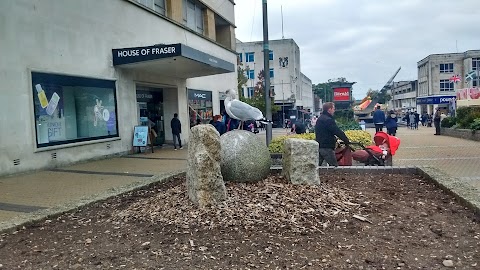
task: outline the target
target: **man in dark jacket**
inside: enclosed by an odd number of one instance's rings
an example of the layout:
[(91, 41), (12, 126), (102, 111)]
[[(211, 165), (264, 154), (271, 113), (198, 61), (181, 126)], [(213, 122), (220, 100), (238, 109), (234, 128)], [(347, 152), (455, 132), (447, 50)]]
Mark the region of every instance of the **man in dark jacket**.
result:
[(298, 134), (302, 134), (306, 133), (306, 127), (303, 121), (301, 120), (300, 120), (295, 123), (295, 133)]
[(183, 149), (180, 136), (181, 132), (181, 123), (179, 119), (178, 118), (178, 114), (176, 113), (175, 112), (174, 116), (171, 121), (171, 126), (173, 137), (173, 139), (174, 149), (177, 150), (176, 140), (178, 140), (178, 142), (180, 149)]
[(316, 140), (319, 144), (319, 165), (321, 166), (324, 160), (331, 166), (338, 166), (337, 159), (336, 159), (334, 150), (336, 145), (336, 136), (342, 140), (346, 144), (350, 144), (349, 140), (343, 131), (339, 129), (333, 117), (335, 111), (335, 107), (333, 102), (328, 102), (323, 105), (323, 111), (320, 117), (316, 120), (315, 132)]
[(377, 106), (376, 109), (373, 114), (373, 122), (375, 126), (376, 130), (376, 132), (383, 131), (383, 128), (385, 120), (385, 114), (382, 109), (381, 111), (381, 106)]

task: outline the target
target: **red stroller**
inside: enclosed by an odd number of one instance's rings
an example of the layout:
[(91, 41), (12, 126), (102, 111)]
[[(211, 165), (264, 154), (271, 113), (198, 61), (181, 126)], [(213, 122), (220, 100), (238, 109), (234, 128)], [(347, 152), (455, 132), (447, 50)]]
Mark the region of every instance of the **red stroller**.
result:
[(368, 166), (392, 166), (393, 164), (392, 158), (395, 154), (399, 147), (400, 141), (397, 137), (389, 135), (384, 132), (380, 131), (375, 134), (373, 138), (375, 145), (368, 146), (364, 147), (364, 146), (360, 144), (363, 149), (352, 152), (352, 158), (357, 161), (363, 163)]
[(359, 145), (363, 149), (354, 151), (348, 146), (343, 145), (335, 150), (336, 156), (339, 166), (352, 166), (352, 159), (362, 163), (368, 166), (393, 166), (392, 158), (395, 154), (400, 144), (400, 140), (396, 136), (391, 136), (384, 132), (380, 131), (375, 134), (373, 138), (375, 145), (368, 146), (364, 147), (361, 143), (355, 142), (351, 142), (351, 145)]

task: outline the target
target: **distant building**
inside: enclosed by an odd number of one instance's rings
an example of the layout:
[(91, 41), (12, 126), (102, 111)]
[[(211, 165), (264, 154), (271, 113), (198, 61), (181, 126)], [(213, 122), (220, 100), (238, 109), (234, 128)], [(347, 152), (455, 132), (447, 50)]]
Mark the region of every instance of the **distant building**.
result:
[(417, 108), (421, 113), (426, 112), (430, 114), (434, 112), (437, 107), (445, 111), (450, 112), (454, 107), (452, 106), (456, 97), (456, 91), (468, 87), (478, 87), (478, 81), (475, 80), (467, 82), (465, 78), (466, 74), (473, 70), (480, 70), (480, 50), (471, 50), (461, 53), (433, 54), (428, 56), (417, 63), (418, 71), (418, 87)]
[(398, 113), (404, 113), (410, 110), (416, 110), (417, 108), (416, 100), (417, 96), (418, 82), (417, 80), (413, 81), (404, 81), (394, 82), (392, 86), (390, 94), (391, 98), (389, 106), (389, 109), (392, 109)]
[[(311, 80), (301, 72), (300, 49), (293, 39), (284, 39), (280, 40), (270, 40), (269, 45), (270, 49), (269, 58), (270, 85), (274, 88), (275, 98), (275, 105), (280, 106), (282, 109), (272, 116), (274, 122), (274, 126), (282, 126), (283, 119), (296, 119), (303, 118), (310, 113), (314, 111), (314, 102), (312, 84)], [(239, 64), (248, 69), (246, 73), (248, 80), (242, 94), (246, 97), (253, 97), (255, 84), (258, 82), (258, 74), (264, 67), (263, 41), (247, 42), (242, 42), (237, 39), (236, 49), (238, 56)]]

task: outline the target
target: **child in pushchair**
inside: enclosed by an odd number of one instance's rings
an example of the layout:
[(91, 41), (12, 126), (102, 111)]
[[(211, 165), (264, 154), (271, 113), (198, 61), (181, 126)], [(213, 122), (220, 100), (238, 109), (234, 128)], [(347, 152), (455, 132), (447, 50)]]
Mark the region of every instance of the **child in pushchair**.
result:
[(362, 149), (351, 152), (353, 149), (349, 146), (342, 146), (335, 150), (336, 154), (337, 160), (340, 166), (347, 166), (352, 165), (352, 159), (361, 163), (368, 166), (393, 166), (392, 158), (395, 154), (400, 144), (400, 141), (397, 137), (388, 135), (387, 133), (380, 131), (375, 134), (373, 138), (375, 145), (368, 146), (364, 147), (361, 143), (355, 142), (351, 142), (350, 145), (359, 145)]

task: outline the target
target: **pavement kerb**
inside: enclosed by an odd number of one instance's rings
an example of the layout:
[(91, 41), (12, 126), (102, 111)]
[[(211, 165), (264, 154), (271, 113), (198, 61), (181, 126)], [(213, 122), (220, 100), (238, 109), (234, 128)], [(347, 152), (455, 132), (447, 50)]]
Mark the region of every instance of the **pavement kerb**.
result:
[(418, 167), (418, 174), (423, 176), (432, 182), (447, 193), (453, 196), (463, 205), (469, 208), (474, 211), (476, 215), (480, 217), (480, 199), (478, 196), (478, 192), (476, 188), (465, 182), (459, 179), (446, 174), (432, 167), (425, 166), (423, 167)]
[(0, 222), (0, 233), (15, 231), (17, 229), (34, 223), (40, 221), (57, 217), (61, 214), (75, 210), (103, 200), (136, 190), (142, 189), (152, 184), (164, 181), (172, 177), (186, 173), (186, 169), (157, 174), (149, 178), (143, 178), (140, 180), (130, 184), (118, 187), (111, 188), (104, 192), (83, 197), (82, 198), (59, 206), (37, 211), (33, 213), (28, 213), (19, 215), (6, 222)]

